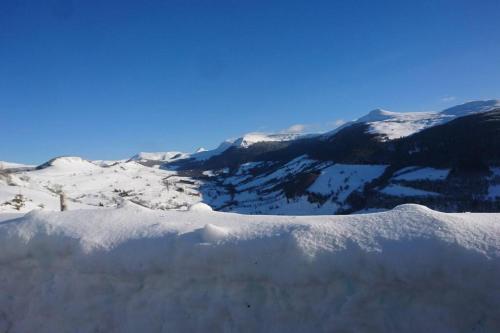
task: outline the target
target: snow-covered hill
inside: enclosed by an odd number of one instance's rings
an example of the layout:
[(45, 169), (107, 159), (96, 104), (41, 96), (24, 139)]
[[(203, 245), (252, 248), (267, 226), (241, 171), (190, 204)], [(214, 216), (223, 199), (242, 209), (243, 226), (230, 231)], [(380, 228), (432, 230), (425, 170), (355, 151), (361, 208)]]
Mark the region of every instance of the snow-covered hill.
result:
[(0, 332), (12, 332), (327, 332), (476, 332), (495, 333), (500, 331), (500, 214), (442, 214), (418, 205), (404, 205), (385, 213), (344, 216), (290, 217), (237, 215), (200, 209), (184, 212), (157, 212), (129, 203), (117, 208), (71, 211), (63, 213), (36, 211), (16, 220), (5, 220), (0, 223), (0, 279), (2, 283), (0, 302)]
[(37, 207), (51, 210), (59, 209), (59, 193), (64, 192), (68, 199), (69, 209), (104, 207), (118, 206), (124, 199), (149, 207), (157, 209), (186, 209), (192, 204), (201, 200), (198, 190), (199, 182), (186, 177), (180, 177), (174, 172), (144, 166), (133, 161), (123, 162), (116, 162), (109, 166), (100, 166), (79, 157), (60, 157), (43, 164), (34, 170), (5, 174), (3, 183), (0, 174), (0, 212), (25, 212)]

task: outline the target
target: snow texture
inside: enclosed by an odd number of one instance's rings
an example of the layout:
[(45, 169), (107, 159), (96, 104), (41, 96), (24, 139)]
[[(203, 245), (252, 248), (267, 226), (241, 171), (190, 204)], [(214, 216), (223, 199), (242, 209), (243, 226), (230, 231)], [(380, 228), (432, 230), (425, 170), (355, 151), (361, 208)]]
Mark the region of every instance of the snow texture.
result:
[(126, 202), (119, 208), (58, 212), (34, 211), (20, 218), (0, 222), (0, 332), (24, 332), (328, 332), (500, 332), (500, 214), (451, 214), (439, 213), (418, 205), (404, 205), (387, 212), (361, 215), (301, 217), (251, 216), (214, 212), (154, 211)]

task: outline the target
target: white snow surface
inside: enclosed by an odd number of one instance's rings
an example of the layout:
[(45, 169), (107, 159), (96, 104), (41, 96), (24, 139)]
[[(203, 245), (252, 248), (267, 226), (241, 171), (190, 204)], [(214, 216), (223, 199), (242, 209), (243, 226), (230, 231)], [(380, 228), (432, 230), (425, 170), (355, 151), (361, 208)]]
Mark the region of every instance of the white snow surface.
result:
[(500, 214), (444, 214), (416, 205), (404, 205), (387, 212), (361, 215), (301, 217), (251, 216), (214, 212), (153, 211), (126, 202), (119, 208), (58, 212), (34, 211), (20, 218), (0, 222), (0, 278), (2, 285), (0, 296), (0, 332), (12, 332), (320, 332), (500, 332)]

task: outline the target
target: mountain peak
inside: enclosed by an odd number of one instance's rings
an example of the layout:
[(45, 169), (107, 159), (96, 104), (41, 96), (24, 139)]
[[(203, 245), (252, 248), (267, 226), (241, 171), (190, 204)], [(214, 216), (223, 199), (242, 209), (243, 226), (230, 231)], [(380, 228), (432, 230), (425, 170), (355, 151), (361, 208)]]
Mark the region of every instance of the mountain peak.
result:
[(65, 171), (86, 170), (90, 170), (99, 168), (98, 166), (89, 161), (77, 156), (61, 156), (52, 159), (36, 167), (39, 170), (44, 169), (48, 169), (56, 171)]
[(371, 111), (366, 115), (362, 117), (357, 120), (359, 122), (366, 122), (381, 121), (393, 118), (397, 113), (386, 110), (384, 109), (378, 108)]

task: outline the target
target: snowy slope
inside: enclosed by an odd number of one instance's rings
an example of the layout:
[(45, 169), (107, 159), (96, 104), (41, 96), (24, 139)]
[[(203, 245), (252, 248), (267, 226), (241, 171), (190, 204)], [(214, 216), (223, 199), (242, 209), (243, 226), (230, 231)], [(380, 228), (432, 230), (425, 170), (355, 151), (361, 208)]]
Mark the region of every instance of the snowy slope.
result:
[(117, 209), (86, 210), (60, 213), (34, 212), (20, 219), (4, 221), (0, 224), (0, 278), (3, 292), (0, 297), (0, 332), (272, 332), (500, 332), (500, 214), (443, 214), (415, 205), (405, 205), (384, 213), (347, 216), (299, 217), (251, 216), (212, 212), (203, 209), (186, 212), (156, 212), (130, 204)]
[(383, 165), (357, 165), (335, 164), (322, 170), (320, 175), (308, 189), (309, 192), (325, 195), (335, 195), (336, 200), (343, 201), (347, 198), (349, 194), (358, 189), (362, 189), (365, 184), (381, 176), (387, 166)]
[(367, 115), (357, 120), (357, 122), (362, 122), (370, 124), (370, 132), (384, 135), (388, 139), (395, 139), (407, 136), (420, 131), (426, 128), (441, 124), (453, 118), (453, 116), (443, 115), (436, 113), (426, 112), (399, 113), (380, 110), (374, 110)]

